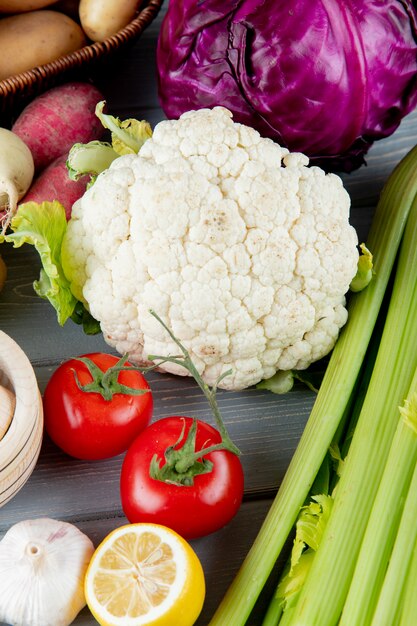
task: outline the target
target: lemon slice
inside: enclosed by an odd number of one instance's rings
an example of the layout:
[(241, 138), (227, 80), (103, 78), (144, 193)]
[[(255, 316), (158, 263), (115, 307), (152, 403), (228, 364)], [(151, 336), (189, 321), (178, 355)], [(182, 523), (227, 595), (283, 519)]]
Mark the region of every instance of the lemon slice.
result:
[(205, 582), (201, 564), (197, 556), (189, 544), (173, 530), (157, 524), (139, 523), (124, 525), (111, 532), (95, 550), (86, 573), (85, 590), (86, 600), (90, 610), (101, 626), (193, 626), (201, 611), (205, 595)]

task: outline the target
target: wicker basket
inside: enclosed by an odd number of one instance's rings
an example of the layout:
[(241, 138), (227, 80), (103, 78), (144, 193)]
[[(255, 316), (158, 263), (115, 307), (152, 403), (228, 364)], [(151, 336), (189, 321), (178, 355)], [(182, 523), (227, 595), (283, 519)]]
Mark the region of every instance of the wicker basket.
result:
[(19, 103), (35, 96), (58, 83), (77, 77), (99, 61), (105, 59), (140, 36), (143, 31), (149, 26), (158, 13), (164, 0), (144, 0), (137, 15), (128, 25), (113, 36), (101, 42), (93, 43), (49, 63), (7, 78), (0, 82), (0, 114), (8, 113)]

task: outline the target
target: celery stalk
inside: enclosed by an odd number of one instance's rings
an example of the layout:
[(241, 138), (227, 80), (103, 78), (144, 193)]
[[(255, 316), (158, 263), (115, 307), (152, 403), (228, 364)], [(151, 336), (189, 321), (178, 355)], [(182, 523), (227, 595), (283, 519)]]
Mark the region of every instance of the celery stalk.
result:
[(309, 419), (280, 488), (257, 536), (240, 569), (210, 622), (210, 626), (244, 625), (259, 595), (292, 528), (330, 445), (349, 400), (361, 367), (389, 279), (412, 201), (417, 191), (417, 178), (414, 174), (417, 160), (417, 146), (399, 164), (389, 178), (381, 194), (366, 245), (374, 254), (374, 278), (365, 290), (353, 295), (349, 304), (349, 319), (334, 349)]
[(397, 424), (396, 409), (406, 396), (417, 362), (417, 198), (413, 199), (401, 248), (395, 280), (380, 345), (371, 379), (337, 489), (333, 510), (310, 571), (303, 588), (290, 626), (312, 625), (331, 626), (338, 623), (348, 591), (360, 546)]
[(283, 615), (280, 620), (281, 621), (277, 622), (277, 626), (289, 626), (290, 622), (294, 609), (293, 607), (290, 607)]
[(291, 608), (288, 608), (285, 614), (282, 610), (279, 610), (278, 605), (273, 605), (272, 607), (270, 606), (268, 610), (266, 615), (265, 615), (261, 626), (286, 626), (286, 621), (291, 614)]
[[(347, 409), (340, 422), (331, 446), (336, 445), (340, 452), (342, 459), (346, 456), (355, 426), (361, 410), (372, 373), (381, 337), (382, 329), (381, 317), (377, 322), (377, 328), (372, 337), (370, 346), (365, 357), (365, 366), (360, 373), (359, 382), (355, 387), (353, 395), (354, 402), (348, 404)], [(281, 614), (285, 612), (286, 620), (290, 619), (288, 609), (291, 608), (291, 616), (298, 598), (293, 594), (290, 599), (290, 607), (283, 603), (282, 591), (282, 582), (289, 569), (288, 563), (281, 577), (276, 591), (272, 597), (263, 619), (262, 626), (280, 626), (284, 623)], [(313, 497), (322, 494), (329, 494), (334, 495), (333, 491), (338, 482), (340, 469), (329, 463), (327, 456), (312, 488), (307, 502), (312, 502)], [(321, 471), (327, 475), (326, 482), (318, 481)], [(298, 524), (304, 510), (301, 510), (296, 524)], [(301, 590), (301, 586), (298, 592), (298, 597)], [(309, 555), (314, 557), (314, 553)]]
[[(389, 626), (393, 624), (398, 624), (398, 616), (400, 612), (403, 590), (406, 585), (411, 583), (414, 597), (416, 580), (409, 571), (413, 548), (417, 540), (417, 465), (414, 463), (413, 473), (394, 545), (376, 607), (371, 624), (375, 626)], [(414, 447), (417, 447), (417, 397), (416, 393), (417, 384), (416, 376), (413, 382), (414, 396), (411, 392), (408, 397), (410, 413), (410, 422), (404, 427), (408, 429), (410, 438), (414, 438)], [(414, 612), (412, 621), (408, 621), (408, 625), (415, 625), (417, 612)], [(400, 491), (396, 497), (403, 499)], [(407, 454), (405, 448), (402, 454)], [(398, 467), (397, 472), (403, 468)]]
[(275, 601), (271, 602), (265, 615), (261, 626), (278, 626), (278, 624), (281, 624), (281, 618), (283, 614), (283, 608), (281, 602), (275, 600)]
[[(408, 394), (406, 404), (410, 409), (411, 420), (401, 419), (398, 423), (387, 461), (363, 539), (339, 626), (362, 626), (369, 624), (375, 609), (388, 564), (393, 568), (391, 554), (399, 525), (404, 502), (417, 460), (417, 406), (413, 398), (417, 388), (417, 371), (416, 371)], [(379, 626), (391, 624), (388, 616), (393, 614), (395, 594), (389, 592), (398, 589), (398, 581), (391, 577), (389, 581), (397, 581), (392, 585), (383, 584), (387, 589), (385, 595), (390, 597), (393, 603), (386, 602), (376, 622)], [(396, 568), (395, 576), (400, 574)]]
[[(417, 613), (417, 596), (415, 586), (417, 578), (417, 539), (414, 544), (409, 540), (408, 547), (409, 554), (407, 555), (409, 563), (402, 599), (402, 610), (400, 618), (397, 622), (398, 626), (414, 626)], [(413, 491), (410, 488), (410, 495), (412, 498), (412, 509), (417, 510), (417, 471), (413, 477), (412, 485)], [(414, 516), (412, 522), (414, 531), (417, 527)], [(409, 508), (410, 502), (407, 502), (407, 510), (411, 510)], [(411, 537), (415, 534), (413, 531)]]

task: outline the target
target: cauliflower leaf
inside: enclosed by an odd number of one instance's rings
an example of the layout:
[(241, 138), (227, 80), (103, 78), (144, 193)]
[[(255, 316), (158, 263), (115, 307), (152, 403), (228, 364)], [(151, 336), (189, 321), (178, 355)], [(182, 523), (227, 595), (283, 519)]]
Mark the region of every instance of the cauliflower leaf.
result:
[(77, 180), (88, 173), (91, 177), (93, 183), (97, 175), (109, 167), (112, 162), (119, 156), (110, 143), (95, 140), (86, 144), (78, 143), (74, 144), (70, 150), (67, 158), (66, 165), (70, 180)]
[(5, 236), (5, 240), (17, 248), (25, 243), (32, 244), (39, 253), (42, 264), (39, 279), (34, 282), (34, 290), (41, 297), (48, 300), (56, 310), (59, 324), (63, 325), (68, 318), (83, 324), (84, 330), (87, 334), (94, 334), (100, 331), (98, 324), (87, 311), (82, 303), (78, 302), (71, 291), (70, 284), (65, 275), (62, 267), (61, 254), (62, 241), (67, 227), (67, 223), (64, 207), (57, 201), (40, 203), (32, 202), (23, 203), (11, 222), (11, 232)]
[(94, 140), (86, 144), (77, 143), (72, 146), (66, 163), (69, 175), (73, 181), (88, 173), (91, 177), (90, 186), (94, 183), (98, 174), (109, 168), (112, 162), (120, 156), (128, 154), (137, 154), (142, 146), (152, 135), (152, 129), (149, 123), (144, 120), (129, 119), (121, 121), (119, 118), (103, 113), (105, 102), (103, 101), (97, 104), (96, 113), (105, 128), (111, 131), (111, 143), (104, 141)]
[(152, 135), (152, 130), (150, 124), (144, 120), (141, 121), (131, 118), (122, 121), (118, 118), (104, 113), (103, 111), (106, 101), (102, 101), (97, 104), (95, 113), (105, 128), (111, 131), (112, 141), (113, 148), (119, 156), (126, 154), (137, 154), (142, 146)]

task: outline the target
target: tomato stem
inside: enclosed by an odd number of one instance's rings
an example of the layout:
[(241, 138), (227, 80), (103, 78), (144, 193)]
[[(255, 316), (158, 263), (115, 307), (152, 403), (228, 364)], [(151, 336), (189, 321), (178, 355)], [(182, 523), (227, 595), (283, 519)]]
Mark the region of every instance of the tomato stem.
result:
[(192, 360), (188, 351), (175, 336), (169, 328), (157, 314), (151, 309), (150, 314), (154, 316), (166, 330), (172, 339), (181, 350), (182, 355), (172, 356), (149, 355), (148, 359), (152, 361), (159, 361), (159, 365), (164, 362), (170, 362), (181, 366), (188, 370), (199, 386), (208, 401), (222, 438), (222, 442), (225, 448), (240, 456), (240, 451), (231, 439), (224, 422), (216, 399), (217, 387), (220, 381), (232, 373), (232, 370), (228, 370), (222, 374), (211, 388), (202, 378)]
[(142, 371), (149, 371), (165, 362), (169, 362), (183, 367), (189, 371), (206, 397), (215, 419), (221, 438), (220, 442), (196, 451), (196, 444), (197, 420), (194, 419), (185, 441), (180, 445), (184, 439), (185, 427), (185, 421), (180, 437), (174, 445), (167, 448), (164, 454), (165, 463), (155, 455), (152, 460), (150, 468), (150, 476), (155, 479), (180, 485), (189, 486), (193, 484), (194, 477), (199, 474), (211, 472), (213, 465), (209, 460), (205, 458), (207, 454), (219, 450), (227, 450), (239, 456), (241, 451), (233, 442), (230, 437), (220, 411), (216, 398), (217, 386), (222, 379), (231, 374), (232, 369), (225, 372), (217, 379), (215, 384), (211, 387), (203, 380), (186, 349), (162, 320), (154, 311), (150, 310), (151, 315), (156, 318), (165, 329), (181, 351), (182, 355), (167, 356), (149, 355), (148, 359), (158, 363), (148, 368), (142, 368)]
[(234, 453), (223, 441), (219, 443), (204, 447), (200, 450), (196, 451), (197, 420), (193, 418), (191, 426), (184, 441), (186, 423), (184, 419), (182, 431), (176, 443), (166, 449), (164, 453), (164, 462), (156, 455), (152, 458), (150, 469), (150, 476), (154, 479), (169, 483), (185, 486), (192, 486), (194, 482), (194, 477), (197, 475), (211, 472), (213, 467), (213, 463), (204, 457), (209, 453), (219, 450), (229, 450)]
[(85, 364), (92, 378), (92, 382), (82, 385), (75, 370), (72, 370), (78, 387), (81, 391), (89, 393), (98, 393), (107, 401), (111, 401), (114, 394), (119, 393), (127, 395), (141, 395), (149, 391), (149, 389), (138, 389), (124, 385), (118, 381), (120, 371), (142, 371), (141, 368), (126, 364), (129, 355), (126, 354), (117, 361), (115, 365), (109, 368), (105, 371), (101, 370), (92, 360), (87, 357), (73, 357)]

